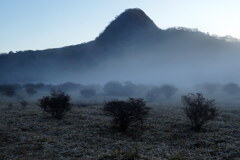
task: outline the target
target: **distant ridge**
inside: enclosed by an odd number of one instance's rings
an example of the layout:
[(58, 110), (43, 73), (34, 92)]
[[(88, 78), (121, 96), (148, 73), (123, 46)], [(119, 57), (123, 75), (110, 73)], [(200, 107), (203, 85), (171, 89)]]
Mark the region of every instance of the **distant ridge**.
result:
[(136, 34), (146, 34), (155, 32), (159, 31), (159, 29), (155, 24), (142, 10), (138, 8), (133, 8), (135, 9), (128, 9), (126, 10), (118, 16), (117, 16), (115, 20), (112, 21), (100, 35), (96, 39), (97, 42), (103, 43), (107, 43), (125, 39), (126, 37), (133, 36)]
[[(96, 39), (89, 42), (76, 45), (50, 49), (33, 51), (31, 50), (8, 54), (4, 54), (0, 55), (0, 83), (36, 83), (40, 82), (55, 83), (62, 83), (68, 81), (80, 83), (91, 83), (106, 82), (110, 80), (145, 82), (150, 83), (154, 82), (158, 83), (163, 82), (184, 82), (194, 77), (196, 79), (191, 82), (197, 82), (204, 79), (208, 79), (217, 77), (219, 81), (224, 80), (227, 78), (231, 81), (238, 78), (236, 73), (239, 73), (240, 45), (239, 41), (229, 41), (194, 30), (183, 28), (174, 28), (163, 30), (157, 27), (153, 21), (140, 9), (135, 8), (126, 10), (114, 19)], [(222, 76), (222, 70), (230, 75)]]

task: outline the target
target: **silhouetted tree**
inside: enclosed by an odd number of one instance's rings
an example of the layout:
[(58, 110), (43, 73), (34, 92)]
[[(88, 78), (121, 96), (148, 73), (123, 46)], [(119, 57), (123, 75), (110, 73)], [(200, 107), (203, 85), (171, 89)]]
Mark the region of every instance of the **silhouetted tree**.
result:
[(142, 99), (138, 99), (130, 98), (126, 101), (116, 101), (118, 100), (111, 101), (105, 104), (103, 110), (105, 114), (112, 117), (113, 119), (113, 123), (123, 132), (125, 132), (129, 126), (131, 124), (139, 122), (142, 124), (147, 117), (149, 113), (150, 108), (146, 106), (146, 104), (144, 100)]
[(207, 122), (216, 118), (218, 114), (217, 110), (215, 106), (214, 100), (210, 100), (205, 98), (204, 97), (201, 93), (192, 94), (192, 93), (185, 96), (182, 96), (182, 102), (185, 106), (184, 111), (187, 117), (190, 121), (192, 125), (192, 128), (196, 131), (200, 131), (203, 125), (207, 123)]
[(240, 88), (238, 84), (234, 83), (227, 83), (229, 84), (225, 84), (223, 87), (223, 91), (227, 92), (228, 93), (233, 95), (238, 94), (240, 94)]
[(52, 116), (53, 117), (58, 119), (62, 119), (62, 118), (66, 112), (70, 110), (70, 96), (65, 94), (64, 92), (57, 90), (52, 90), (50, 96), (46, 96), (39, 100), (39, 101), (38, 105), (46, 112), (51, 114)]
[(4, 95), (10, 97), (17, 95), (16, 94), (17, 89), (21, 88), (20, 87), (19, 85), (0, 85), (0, 92)]

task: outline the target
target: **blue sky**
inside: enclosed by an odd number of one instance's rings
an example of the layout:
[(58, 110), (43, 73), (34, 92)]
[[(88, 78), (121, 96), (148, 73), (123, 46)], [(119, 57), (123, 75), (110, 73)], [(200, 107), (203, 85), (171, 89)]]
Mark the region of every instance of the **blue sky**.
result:
[(237, 38), (240, 38), (240, 8), (240, 0), (200, 0), (151, 0), (0, 0), (0, 53), (22, 50), (31, 50), (61, 47), (69, 45), (78, 44), (92, 40), (102, 32), (107, 25), (119, 14), (128, 8), (141, 8), (160, 28), (164, 29), (176, 26), (181, 26), (191, 28), (198, 28), (200, 31), (207, 32), (221, 36), (230, 35)]

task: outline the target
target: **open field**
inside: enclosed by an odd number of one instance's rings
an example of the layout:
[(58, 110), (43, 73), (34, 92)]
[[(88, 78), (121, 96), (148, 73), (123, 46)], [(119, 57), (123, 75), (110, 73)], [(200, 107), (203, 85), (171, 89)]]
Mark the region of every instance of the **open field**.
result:
[(207, 124), (202, 132), (198, 133), (189, 130), (189, 125), (180, 106), (158, 106), (152, 107), (149, 118), (142, 128), (138, 128), (132, 127), (126, 134), (122, 134), (112, 127), (110, 119), (103, 114), (101, 105), (77, 106), (73, 106), (71, 111), (65, 116), (63, 120), (57, 120), (44, 113), (37, 107), (33, 104), (28, 106), (24, 109), (14, 104), (12, 108), (8, 108), (2, 104), (0, 116), (0, 159), (82, 159), (86, 160), (91, 159), (168, 159), (176, 160), (193, 159), (227, 159), (231, 160), (240, 158), (240, 108), (234, 107), (220, 107), (220, 116), (214, 121)]

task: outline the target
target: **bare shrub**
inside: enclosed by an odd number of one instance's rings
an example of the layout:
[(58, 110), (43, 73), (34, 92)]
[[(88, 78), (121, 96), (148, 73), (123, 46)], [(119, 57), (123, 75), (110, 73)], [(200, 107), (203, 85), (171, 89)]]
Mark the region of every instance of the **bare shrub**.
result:
[(38, 106), (42, 108), (45, 112), (49, 113), (53, 116), (52, 117), (59, 119), (62, 119), (65, 113), (70, 110), (70, 96), (59, 90), (52, 90), (50, 94), (50, 96), (45, 96), (41, 99), (39, 101)]
[(187, 117), (191, 122), (192, 128), (196, 131), (200, 131), (203, 125), (207, 123), (207, 122), (216, 118), (218, 114), (217, 108), (215, 106), (215, 100), (211, 100), (204, 98), (204, 96), (200, 93), (193, 94), (191, 93), (185, 96), (182, 96), (182, 102), (185, 106), (184, 111)]
[(105, 104), (103, 110), (105, 114), (112, 117), (113, 119), (113, 123), (122, 131), (120, 132), (125, 132), (128, 128), (130, 124), (135, 124), (137, 125), (138, 123), (143, 124), (144, 121), (147, 117), (149, 113), (150, 108), (146, 106), (146, 104), (144, 100), (142, 99), (134, 98), (130, 98), (126, 101), (119, 101), (117, 100), (111, 101)]

